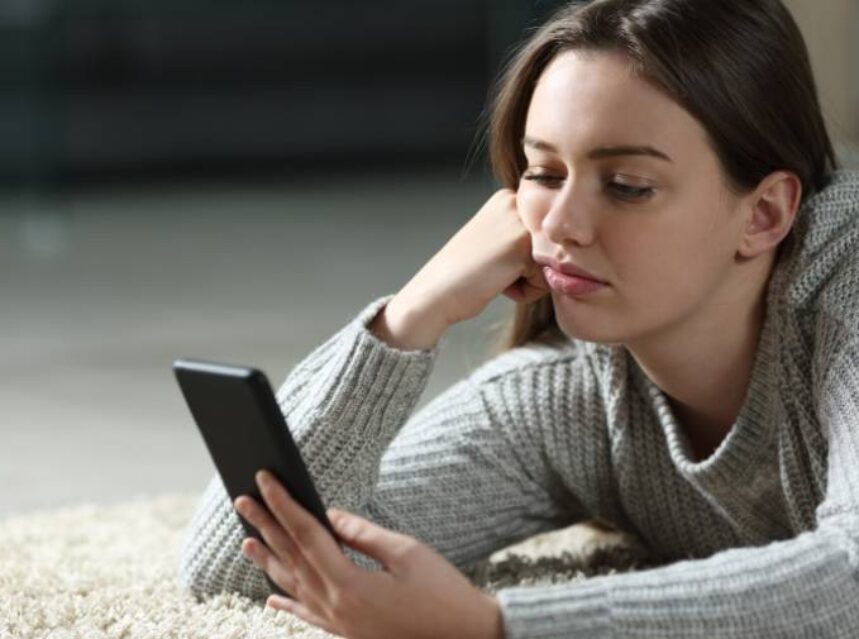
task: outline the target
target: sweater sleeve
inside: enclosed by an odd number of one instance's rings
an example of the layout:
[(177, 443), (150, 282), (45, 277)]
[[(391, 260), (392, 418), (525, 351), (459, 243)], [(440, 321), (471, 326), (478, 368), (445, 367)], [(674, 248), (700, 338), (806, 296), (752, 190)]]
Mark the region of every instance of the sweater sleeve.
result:
[[(369, 304), (352, 322), (302, 360), (291, 372), (277, 393), (278, 403), (325, 506), (351, 511), (387, 528), (417, 537), (465, 571), (495, 550), (526, 537), (553, 528), (575, 508), (555, 498), (536, 423), (523, 427), (523, 414), (510, 406), (490, 406), (486, 395), (502, 369), (518, 371), (535, 359), (554, 357), (557, 349), (518, 349), (501, 356), (443, 392), (409, 419), (430, 373), (439, 346), (430, 351), (404, 351), (390, 347), (366, 328), (391, 295)], [(188, 529), (182, 549), (179, 583), (199, 595), (233, 590), (261, 600), (271, 593), (263, 574), (239, 551), (244, 532), (217, 473), (206, 488)], [(355, 563), (369, 569), (380, 568), (374, 560), (344, 546), (344, 551)]]
[(564, 637), (654, 638), (659, 637), (782, 638), (807, 637), (846, 638), (859, 636), (859, 347), (855, 338), (845, 346), (843, 341), (820, 387), (817, 418), (828, 441), (826, 494), (816, 510), (817, 527), (796, 537), (762, 546), (730, 549), (703, 559), (682, 561), (668, 566), (634, 573), (596, 577), (575, 583), (545, 587), (502, 589), (498, 594), (504, 620), (506, 639)]

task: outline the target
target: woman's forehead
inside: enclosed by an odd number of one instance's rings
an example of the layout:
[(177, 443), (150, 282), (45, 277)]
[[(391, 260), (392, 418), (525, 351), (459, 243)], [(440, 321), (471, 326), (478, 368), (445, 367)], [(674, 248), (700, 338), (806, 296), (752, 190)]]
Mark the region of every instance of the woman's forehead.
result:
[(707, 147), (706, 132), (696, 119), (660, 89), (633, 72), (628, 60), (622, 54), (573, 51), (564, 52), (555, 57), (541, 74), (531, 98), (526, 123), (526, 136), (546, 141), (563, 151), (563, 145), (578, 142), (590, 144), (610, 142), (657, 147), (673, 157)]

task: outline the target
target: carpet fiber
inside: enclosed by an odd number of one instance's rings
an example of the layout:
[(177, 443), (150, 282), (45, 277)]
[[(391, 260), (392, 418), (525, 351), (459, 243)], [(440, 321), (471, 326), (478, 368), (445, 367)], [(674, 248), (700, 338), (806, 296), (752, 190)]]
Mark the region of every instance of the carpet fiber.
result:
[[(275, 612), (247, 598), (232, 594), (219, 595), (199, 602), (176, 585), (175, 578), (182, 536), (199, 496), (179, 494), (136, 500), (112, 506), (85, 505), (13, 516), (0, 521), (0, 639), (79, 639), (209, 639), (270, 638), (321, 639), (333, 636), (287, 613)], [(531, 538), (494, 554), (469, 577), (487, 593), (515, 584), (528, 585), (568, 581), (593, 575), (645, 567), (649, 564), (644, 549), (632, 539), (620, 534), (580, 525)]]

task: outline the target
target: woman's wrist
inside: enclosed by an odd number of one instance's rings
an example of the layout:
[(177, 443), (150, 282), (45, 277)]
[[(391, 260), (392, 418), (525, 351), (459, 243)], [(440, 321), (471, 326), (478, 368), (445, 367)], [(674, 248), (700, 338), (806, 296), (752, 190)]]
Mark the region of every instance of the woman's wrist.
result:
[(432, 350), (448, 327), (444, 323), (439, 323), (427, 313), (420, 312), (416, 306), (396, 295), (384, 306), (380, 310), (368, 327), (371, 332), (390, 346), (402, 350)]

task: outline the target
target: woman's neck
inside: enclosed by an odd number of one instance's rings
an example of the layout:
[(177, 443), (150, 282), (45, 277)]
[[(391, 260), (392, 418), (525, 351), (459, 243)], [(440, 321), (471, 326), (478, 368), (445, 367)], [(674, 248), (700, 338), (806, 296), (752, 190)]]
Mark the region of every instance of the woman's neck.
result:
[(722, 290), (731, 292), (730, 302), (723, 296), (716, 296), (686, 322), (658, 335), (624, 344), (651, 381), (667, 395), (678, 424), (692, 443), (699, 458), (708, 456), (730, 431), (745, 400), (766, 311), (766, 295), (775, 255), (761, 264), (747, 263), (737, 270), (732, 282), (728, 282)]

